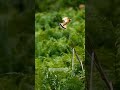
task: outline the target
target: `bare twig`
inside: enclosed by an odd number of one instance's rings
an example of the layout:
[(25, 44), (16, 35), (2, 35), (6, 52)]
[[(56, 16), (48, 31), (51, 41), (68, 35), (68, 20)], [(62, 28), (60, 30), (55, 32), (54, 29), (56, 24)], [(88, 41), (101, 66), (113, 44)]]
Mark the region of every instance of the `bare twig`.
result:
[(93, 67), (94, 63), (93, 65), (94, 61), (94, 53), (93, 51), (92, 56), (91, 66), (90, 73), (90, 89), (88, 90), (92, 90), (92, 84), (93, 84), (92, 82), (93, 78), (92, 80), (93, 74)]
[(79, 62), (82, 68), (83, 73), (84, 71), (83, 64), (81, 60), (80, 59), (80, 58), (77, 53), (75, 49), (74, 49), (76, 57), (77, 57), (77, 59)]
[(109, 90), (113, 90), (113, 89), (112, 85), (105, 74), (99, 62), (96, 54), (94, 50), (92, 42), (91, 42), (89, 37), (87, 35), (87, 39), (85, 40), (87, 40), (86, 49), (88, 53), (92, 60), (91, 52), (92, 54), (94, 51), (94, 63), (101, 76), (101, 77), (104, 81), (109, 89)]
[(74, 68), (74, 47), (72, 50), (72, 71)]

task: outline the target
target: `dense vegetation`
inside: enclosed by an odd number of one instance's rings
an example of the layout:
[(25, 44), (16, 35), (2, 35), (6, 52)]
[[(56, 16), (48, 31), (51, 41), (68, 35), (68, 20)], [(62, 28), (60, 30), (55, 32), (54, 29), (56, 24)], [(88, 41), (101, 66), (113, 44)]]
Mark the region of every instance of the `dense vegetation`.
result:
[[(37, 10), (35, 16), (35, 89), (38, 90), (84, 90), (85, 88), (85, 74), (84, 70), (82, 70), (81, 66), (74, 54), (74, 66), (72, 66), (72, 50), (74, 47), (76, 51), (84, 65), (85, 55), (85, 51), (84, 53), (85, 47), (84, 49), (85, 41), (85, 12), (84, 10), (80, 10), (79, 7), (80, 2), (76, 4), (76, 7), (77, 8), (71, 7), (73, 5), (69, 5), (65, 7), (67, 8), (62, 7), (58, 8), (55, 6), (60, 6), (60, 5), (64, 4), (64, 2), (62, 2), (62, 4), (60, 2), (62, 0), (58, 0), (59, 2), (59, 3), (55, 2), (58, 3), (54, 5), (50, 4), (50, 5), (47, 4), (49, 0), (46, 0), (46, 3), (44, 1), (44, 3), (49, 6), (47, 7), (51, 9), (50, 10), (50, 11), (44, 7), (43, 7), (40, 5), (38, 5), (42, 7), (37, 8)], [(65, 17), (66, 16), (72, 19), (72, 20), (69, 24), (66, 30), (60, 28), (59, 25), (59, 24), (64, 16)], [(71, 1), (68, 2), (70, 3), (75, 5), (76, 2), (73, 2), (73, 3)], [(55, 7), (52, 10), (51, 7)], [(50, 2), (48, 3), (52, 3), (54, 2)], [(55, 10), (54, 9), (57, 9), (57, 11)], [(66, 0), (65, 2), (67, 2), (68, 3)], [(54, 1), (56, 0), (52, 0)]]

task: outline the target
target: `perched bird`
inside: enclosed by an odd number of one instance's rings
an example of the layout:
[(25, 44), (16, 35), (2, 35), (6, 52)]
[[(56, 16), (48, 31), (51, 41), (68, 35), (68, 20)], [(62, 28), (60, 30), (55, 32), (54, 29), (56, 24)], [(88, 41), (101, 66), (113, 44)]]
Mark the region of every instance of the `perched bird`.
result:
[(63, 22), (59, 24), (61, 28), (62, 27), (64, 29), (68, 28), (67, 27), (67, 24), (72, 20), (67, 17), (64, 17), (62, 20)]

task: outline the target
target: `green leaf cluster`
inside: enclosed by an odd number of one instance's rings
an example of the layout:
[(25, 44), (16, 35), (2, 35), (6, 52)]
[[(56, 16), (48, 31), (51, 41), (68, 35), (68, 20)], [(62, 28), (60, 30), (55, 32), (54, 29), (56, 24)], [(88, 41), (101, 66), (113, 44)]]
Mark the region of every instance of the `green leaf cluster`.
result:
[[(35, 78), (36, 78), (35, 83), (36, 90), (79, 90), (83, 90), (85, 86), (84, 79), (85, 79), (84, 76), (85, 74), (75, 56), (74, 59), (74, 70), (71, 70), (72, 49), (73, 48), (75, 48), (84, 66), (85, 50), (85, 18), (85, 11), (83, 10), (76, 9), (78, 10), (76, 10), (72, 8), (68, 8), (66, 9), (62, 9), (58, 11), (47, 12), (37, 13), (35, 15), (35, 59), (36, 57), (35, 64), (35, 69), (36, 73)], [(72, 21), (68, 24), (67, 29), (64, 30), (59, 27), (59, 22), (60, 24), (63, 17), (64, 17), (66, 16), (72, 19)], [(60, 68), (58, 69), (64, 68), (68, 68), (68, 70), (52, 71), (48, 70), (51, 68)]]

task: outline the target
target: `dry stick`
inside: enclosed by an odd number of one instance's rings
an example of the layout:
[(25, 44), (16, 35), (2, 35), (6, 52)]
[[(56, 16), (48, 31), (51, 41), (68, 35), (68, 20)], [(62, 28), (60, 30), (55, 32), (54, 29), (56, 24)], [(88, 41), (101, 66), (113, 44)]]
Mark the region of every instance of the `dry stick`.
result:
[(93, 78), (92, 80), (93, 74), (93, 67), (94, 63), (93, 65), (94, 61), (94, 53), (93, 51), (92, 56), (91, 66), (90, 73), (90, 89), (88, 90), (92, 90), (92, 89), (93, 84), (92, 86), (93, 81), (92, 83)]
[(72, 50), (72, 71), (74, 68), (74, 47)]
[(77, 59), (79, 62), (82, 68), (83, 73), (84, 71), (84, 70), (82, 62), (80, 59), (80, 58), (77, 53), (75, 49), (74, 49), (76, 57), (77, 57)]
[[(105, 82), (109, 89), (109, 90), (113, 90), (113, 88), (110, 81), (109, 81), (107, 77), (103, 71), (103, 70), (100, 64), (96, 62), (94, 62), (96, 66), (98, 69), (99, 73), (100, 73), (102, 78)], [(95, 54), (95, 60), (97, 60), (97, 56)]]
[[(100, 65), (95, 52), (93, 48), (93, 44), (91, 42), (89, 37), (88, 36), (86, 37), (87, 39), (88, 40), (86, 45), (88, 54), (92, 57), (91, 58), (93, 57), (90, 55), (93, 51), (94, 53), (94, 63), (101, 76), (101, 77), (105, 82), (107, 86), (109, 89), (109, 90), (113, 90), (113, 88), (111, 82), (110, 83), (105, 74), (106, 73), (104, 73), (102, 68), (101, 65)], [(88, 46), (87, 47), (87, 45), (88, 45)], [(88, 47), (89, 47), (89, 48), (88, 49)]]
[(100, 64), (96, 62), (98, 60), (96, 55), (95, 54), (94, 63), (95, 65), (100, 74), (102, 79), (104, 80), (106, 84), (109, 89), (109, 90), (113, 90), (113, 88), (112, 84), (107, 78), (107, 77), (104, 72)]

